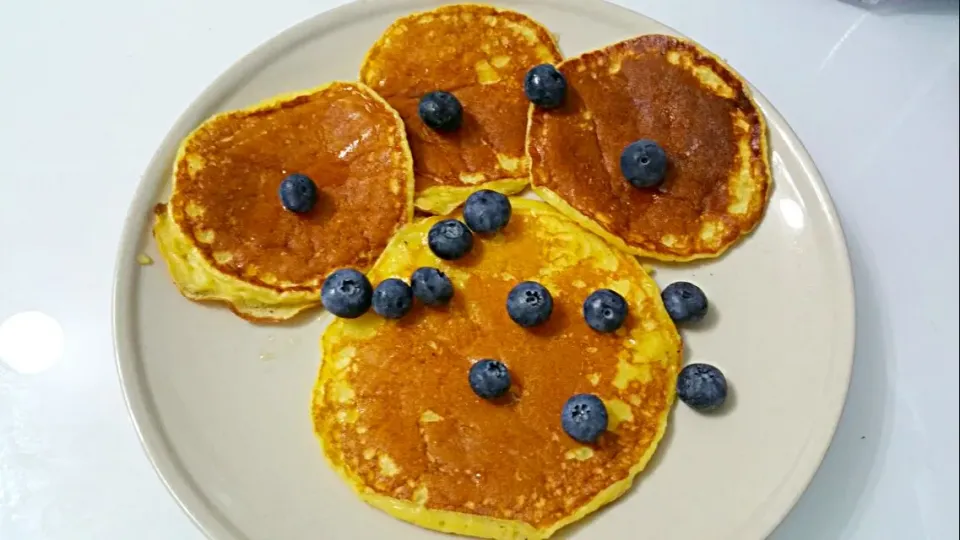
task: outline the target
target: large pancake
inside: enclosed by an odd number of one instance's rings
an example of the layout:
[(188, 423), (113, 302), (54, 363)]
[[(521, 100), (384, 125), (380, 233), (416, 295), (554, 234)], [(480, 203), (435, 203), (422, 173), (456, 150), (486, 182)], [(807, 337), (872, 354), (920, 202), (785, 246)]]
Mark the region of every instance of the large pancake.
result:
[[(339, 267), (367, 268), (375, 261), (395, 231), (412, 219), (413, 174), (411, 158), (400, 116), (374, 92), (360, 84), (335, 82), (313, 90), (275, 97), (251, 108), (219, 114), (203, 123), (183, 141), (175, 161), (171, 202), (158, 206), (154, 234), (177, 286), (188, 299), (224, 301), (240, 316), (252, 320), (282, 320), (319, 303), (319, 289), (326, 274)], [(312, 178), (320, 190), (317, 205), (308, 214), (294, 214), (283, 209), (277, 192), (282, 179), (290, 173), (303, 173)]]
[[(523, 90), (523, 79), (528, 69), (539, 64), (560, 62), (561, 55), (549, 32), (530, 18), (519, 13), (478, 5), (452, 5), (400, 18), (389, 27), (369, 51), (361, 69), (360, 79), (381, 94), (403, 116), (414, 158), (417, 190), (416, 205), (418, 209), (437, 214), (448, 214), (477, 189), (492, 189), (508, 194), (520, 192), (528, 184), (529, 166), (524, 150), (528, 102)], [(442, 133), (430, 129), (419, 119), (417, 110), (420, 97), (434, 89), (452, 92), (463, 105), (463, 124), (455, 133)]]
[[(426, 246), (427, 229), (439, 218), (429, 218), (401, 229), (368, 275), (374, 283), (388, 277), (408, 277), (417, 266), (437, 266), (449, 275), (457, 290), (449, 307), (440, 310), (418, 304), (403, 320), (391, 321), (369, 314), (354, 320), (335, 320), (322, 338), (323, 360), (314, 396), (313, 419), (327, 459), (364, 500), (394, 516), (430, 529), (489, 538), (543, 538), (621, 496), (650, 459), (665, 429), (681, 358), (681, 341), (662, 305), (657, 287), (632, 256), (616, 250), (542, 202), (514, 199), (512, 219), (503, 232), (474, 244), (472, 253), (456, 262), (440, 261)], [(599, 394), (610, 412), (612, 429), (592, 445), (581, 445), (562, 432), (560, 414), (563, 404), (573, 393)], [(504, 306), (509, 289), (524, 279), (538, 280), (550, 289), (556, 304), (551, 318), (541, 328), (523, 329), (511, 321)], [(582, 318), (581, 305), (590, 292), (604, 286), (618, 291), (628, 300), (630, 313), (624, 326), (613, 335), (591, 331)], [(472, 361), (486, 356), (506, 362), (513, 377), (512, 397), (504, 403), (487, 402), (473, 394), (466, 377)]]
[[(765, 122), (746, 85), (726, 64), (690, 41), (663, 35), (645, 35), (564, 61), (559, 68), (569, 81), (565, 106), (554, 110), (531, 108), (527, 147), (532, 163), (532, 183), (536, 193), (570, 217), (627, 252), (663, 260), (681, 261), (718, 256), (757, 225), (763, 214), (771, 182)], [(656, 140), (665, 150), (670, 164), (665, 181), (656, 188), (636, 189), (625, 180), (618, 165), (621, 152), (631, 142), (644, 138)]]

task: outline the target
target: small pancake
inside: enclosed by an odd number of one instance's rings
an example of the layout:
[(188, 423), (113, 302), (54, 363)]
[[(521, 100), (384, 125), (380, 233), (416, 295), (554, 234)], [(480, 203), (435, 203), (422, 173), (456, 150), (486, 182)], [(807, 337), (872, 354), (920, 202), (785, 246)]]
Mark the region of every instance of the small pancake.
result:
[[(531, 107), (527, 149), (532, 162), (532, 184), (536, 193), (570, 217), (624, 251), (661, 260), (680, 261), (720, 256), (735, 241), (752, 231), (763, 216), (771, 181), (765, 121), (743, 80), (719, 59), (691, 42), (671, 36), (645, 35), (567, 60), (558, 67), (568, 80), (567, 99), (563, 107), (549, 111)], [(643, 138), (655, 140), (665, 149), (669, 164), (665, 181), (658, 187), (639, 189), (629, 184), (620, 171), (619, 158), (627, 144)]]
[[(418, 209), (435, 214), (447, 214), (457, 207), (474, 191), (483, 188), (511, 194), (520, 192), (528, 184), (529, 166), (524, 150), (528, 102), (523, 89), (523, 79), (529, 69), (537, 64), (559, 62), (562, 58), (550, 32), (524, 14), (478, 5), (453, 5), (400, 18), (391, 25), (369, 51), (361, 69), (360, 79), (378, 92), (398, 111), (405, 122), (415, 164), (417, 196), (415, 204)], [(441, 133), (428, 128), (418, 117), (418, 103), (423, 94), (437, 90), (452, 92), (464, 107), (463, 125), (454, 133)]]
[[(419, 266), (436, 266), (449, 275), (457, 292), (445, 308), (428, 308), (419, 303), (401, 320), (386, 320), (371, 313), (355, 320), (335, 320), (322, 337), (323, 361), (314, 394), (313, 419), (328, 461), (366, 502), (396, 517), (430, 529), (487, 538), (544, 538), (621, 496), (650, 459), (665, 429), (681, 361), (681, 341), (661, 302), (658, 288), (634, 257), (616, 250), (542, 202), (514, 198), (512, 220), (500, 234), (477, 241), (469, 255), (455, 262), (439, 261), (426, 246), (427, 231), (440, 218), (428, 218), (400, 230), (369, 274), (374, 284), (388, 277), (408, 278)], [(604, 400), (610, 416), (610, 429), (595, 444), (583, 445), (568, 437), (561, 428), (561, 409), (568, 398), (577, 393), (595, 393)], [(529, 279), (540, 281), (551, 291), (555, 304), (551, 318), (540, 327), (525, 330), (510, 320), (505, 308), (506, 295), (516, 283)], [(583, 299), (600, 287), (610, 287), (626, 297), (630, 311), (625, 325), (614, 334), (600, 334), (588, 328), (581, 314)], [(509, 396), (492, 403), (475, 396), (466, 377), (473, 360), (499, 358), (510, 370), (513, 382)]]
[[(239, 315), (247, 320), (272, 321), (287, 319), (319, 302), (319, 289), (325, 276), (339, 267), (369, 268), (395, 231), (412, 220), (413, 175), (412, 162), (402, 123), (396, 112), (374, 92), (358, 83), (337, 82), (304, 92), (279, 96), (247, 109), (219, 114), (204, 122), (183, 141), (175, 161), (171, 202), (157, 206), (154, 234), (174, 280), (184, 296), (196, 300), (224, 301)], [(318, 202), (311, 212), (297, 215), (284, 209), (277, 193), (281, 181), (290, 173), (307, 174), (319, 188)]]

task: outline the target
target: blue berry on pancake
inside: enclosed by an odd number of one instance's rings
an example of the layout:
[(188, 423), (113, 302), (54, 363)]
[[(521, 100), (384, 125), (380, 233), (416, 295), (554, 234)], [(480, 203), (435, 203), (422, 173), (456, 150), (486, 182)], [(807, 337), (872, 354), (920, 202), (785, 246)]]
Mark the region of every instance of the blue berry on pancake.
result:
[(414, 271), (411, 277), (411, 285), (414, 296), (424, 304), (430, 306), (438, 306), (448, 304), (454, 293), (453, 285), (448, 276), (438, 269), (430, 267), (421, 267)]
[(511, 214), (511, 205), (509, 199), (503, 194), (490, 190), (480, 190), (471, 194), (467, 199), (464, 207), (463, 216), (468, 227), (478, 233), (492, 233), (498, 231), (508, 224)]
[(594, 443), (608, 427), (608, 414), (605, 406), (600, 398), (592, 394), (577, 394), (568, 399), (562, 409), (561, 422), (564, 431), (573, 439), (583, 443)]
[(438, 222), (432, 226), (428, 234), (428, 244), (432, 252), (440, 258), (446, 260), (453, 260), (461, 258), (469, 252), (473, 245), (473, 235), (466, 225), (456, 219), (446, 219)]
[(469, 372), (469, 383), (474, 392), (480, 397), (486, 399), (494, 399), (502, 396), (509, 390), (511, 383), (511, 379), (510, 374), (506, 366), (500, 361), (489, 359), (484, 359), (474, 363)]
[(529, 100), (539, 107), (546, 109), (558, 108), (563, 102), (566, 93), (567, 83), (565, 77), (551, 64), (541, 64), (529, 70), (525, 77), (524, 84), (524, 90)]
[(517, 324), (524, 327), (532, 327), (544, 323), (551, 315), (553, 308), (553, 300), (549, 291), (539, 283), (531, 281), (525, 281), (517, 285), (509, 292), (506, 305), (509, 317)]
[(457, 130), (462, 122), (462, 106), (457, 98), (451, 93), (440, 91), (435, 91), (424, 95), (419, 102), (418, 113), (422, 121), (429, 127), (435, 130), (448, 132)]
[(279, 187), (279, 194), (283, 207), (289, 211), (296, 213), (306, 213), (313, 209), (317, 200), (318, 191), (314, 182), (308, 176), (301, 174), (291, 174), (284, 178)]
[(621, 327), (627, 316), (628, 307), (625, 299), (618, 293), (609, 289), (599, 289), (588, 296), (583, 305), (583, 315), (586, 322), (592, 329), (604, 333), (613, 332)]
[(370, 283), (364, 274), (354, 269), (345, 268), (336, 270), (325, 279), (321, 289), (321, 300), (326, 310), (338, 317), (352, 319), (363, 315), (369, 308), (371, 304), (373, 291)]
[(390, 278), (379, 283), (373, 293), (372, 302), (373, 308), (376, 313), (386, 318), (393, 319), (399, 319), (409, 312), (413, 304), (413, 293), (410, 287), (402, 280), (395, 278)]
[(623, 150), (620, 160), (621, 171), (628, 182), (636, 188), (646, 188), (656, 186), (664, 180), (667, 168), (667, 158), (665, 152), (655, 141), (643, 139), (630, 144)]

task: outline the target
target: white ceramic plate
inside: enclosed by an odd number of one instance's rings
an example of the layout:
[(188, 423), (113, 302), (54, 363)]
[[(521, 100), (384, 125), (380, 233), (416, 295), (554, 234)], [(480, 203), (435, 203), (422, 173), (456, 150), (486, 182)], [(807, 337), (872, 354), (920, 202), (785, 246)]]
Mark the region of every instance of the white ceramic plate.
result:
[[(393, 519), (363, 504), (326, 465), (312, 431), (308, 405), (319, 361), (318, 340), (327, 316), (320, 313), (297, 325), (254, 326), (222, 308), (192, 303), (177, 294), (149, 234), (153, 204), (166, 199), (172, 161), (180, 139), (214, 112), (245, 106), (277, 93), (311, 87), (330, 79), (355, 79), (365, 51), (396, 17), (437, 4), (428, 0), (358, 2), (324, 14), (288, 30), (237, 63), (201, 95), (171, 130), (145, 173), (128, 217), (119, 254), (114, 301), (114, 333), (119, 369), (128, 404), (148, 454), (171, 492), (204, 532), (216, 540), (381, 539), (425, 538), (433, 534)], [(680, 278), (698, 282), (711, 298), (711, 323), (683, 333), (689, 361), (707, 361), (721, 366), (732, 385), (732, 400), (724, 415), (702, 416), (679, 404), (655, 458), (632, 490), (617, 503), (564, 532), (577, 538), (643, 538), (752, 540), (766, 537), (789, 510), (816, 471), (833, 433), (845, 398), (852, 362), (854, 327), (853, 287), (845, 244), (836, 213), (813, 163), (787, 124), (761, 95), (756, 96), (769, 121), (775, 186), (767, 214), (758, 231), (719, 260), (702, 264), (659, 266), (655, 278), (663, 285)], [(639, 34), (674, 32), (653, 20), (605, 3), (576, 0), (501, 2), (535, 17), (556, 33), (566, 56)], [(141, 267), (135, 259), (144, 251), (160, 263)]]

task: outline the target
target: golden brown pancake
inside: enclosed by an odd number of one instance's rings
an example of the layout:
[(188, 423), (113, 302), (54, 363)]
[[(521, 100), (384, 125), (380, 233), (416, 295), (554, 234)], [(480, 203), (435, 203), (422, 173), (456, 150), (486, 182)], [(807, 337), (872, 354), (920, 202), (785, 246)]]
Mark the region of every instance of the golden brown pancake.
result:
[[(377, 91), (398, 111), (405, 122), (415, 164), (417, 196), (416, 208), (432, 213), (447, 214), (464, 201), (471, 192), (481, 188), (492, 189), (509, 194), (520, 192), (528, 184), (529, 166), (524, 150), (528, 102), (523, 90), (523, 77), (535, 65), (560, 62), (561, 55), (550, 33), (535, 21), (519, 13), (478, 5), (452, 5), (400, 18), (389, 27), (369, 51), (361, 69), (361, 80)], [(422, 96), (437, 89), (453, 93), (464, 107), (463, 125), (454, 133), (441, 133), (428, 128), (418, 117), (418, 104)]]
[[(403, 320), (387, 320), (370, 313), (354, 320), (336, 319), (322, 336), (323, 361), (314, 396), (313, 419), (328, 460), (364, 500), (396, 517), (431, 529), (488, 538), (543, 538), (619, 497), (648, 462), (665, 428), (681, 360), (681, 341), (660, 300), (659, 290), (634, 257), (615, 249), (541, 202), (514, 198), (512, 219), (502, 232), (476, 241), (471, 253), (456, 262), (441, 261), (425, 246), (428, 228), (440, 218), (430, 218), (401, 228), (369, 274), (374, 284), (388, 277), (408, 278), (419, 266), (436, 266), (449, 275), (456, 291), (450, 306), (429, 309), (418, 303)], [(577, 393), (595, 393), (605, 401), (612, 428), (594, 444), (584, 446), (566, 435), (561, 426), (561, 409), (568, 398)], [(506, 295), (516, 283), (529, 279), (538, 280), (550, 290), (556, 306), (544, 326), (524, 330), (510, 320), (505, 308)], [(625, 325), (614, 334), (600, 334), (588, 328), (581, 314), (583, 299), (601, 287), (613, 288), (627, 299), (630, 311)], [(471, 363), (482, 358), (498, 358), (509, 367), (513, 382), (509, 396), (493, 403), (472, 393), (467, 376)]]
[[(566, 103), (560, 108), (548, 111), (531, 107), (528, 143), (534, 190), (546, 201), (623, 250), (656, 259), (679, 261), (718, 256), (757, 225), (763, 214), (771, 181), (765, 122), (744, 81), (716, 57), (689, 41), (666, 35), (644, 35), (566, 60), (558, 67), (568, 80)], [(654, 188), (635, 188), (626, 181), (618, 165), (622, 151), (629, 143), (643, 138), (656, 140), (665, 150), (669, 164), (664, 183)]]
[[(319, 303), (319, 289), (326, 274), (339, 267), (369, 268), (398, 228), (412, 219), (412, 161), (401, 120), (395, 111), (374, 92), (361, 84), (337, 82), (306, 92), (281, 96), (247, 109), (218, 114), (201, 125), (185, 139), (176, 158), (171, 202), (159, 206), (154, 231), (161, 251), (181, 292), (190, 299), (224, 301), (239, 315), (250, 320), (282, 320)], [(290, 173), (306, 174), (318, 185), (318, 202), (310, 213), (298, 214), (284, 210), (277, 191), (281, 181)]]

